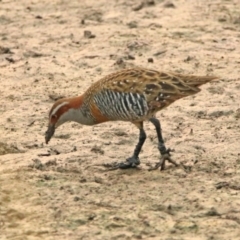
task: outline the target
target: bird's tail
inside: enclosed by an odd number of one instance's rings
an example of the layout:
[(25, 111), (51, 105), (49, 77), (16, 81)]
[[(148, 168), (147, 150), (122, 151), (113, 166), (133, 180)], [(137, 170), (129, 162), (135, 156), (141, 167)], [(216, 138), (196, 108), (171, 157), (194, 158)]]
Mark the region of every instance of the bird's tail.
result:
[(188, 86), (197, 87), (198, 87), (213, 80), (216, 80), (220, 78), (216, 76), (190, 76), (182, 75), (178, 75)]

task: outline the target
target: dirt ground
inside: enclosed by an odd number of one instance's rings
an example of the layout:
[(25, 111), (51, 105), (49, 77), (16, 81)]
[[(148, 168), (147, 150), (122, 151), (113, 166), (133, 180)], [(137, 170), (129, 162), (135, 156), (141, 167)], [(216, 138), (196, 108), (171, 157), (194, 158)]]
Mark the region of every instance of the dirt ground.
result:
[[(49, 239), (162, 239), (166, 240), (205, 239), (240, 239), (240, 36), (240, 0), (178, 0), (172, 1), (154, 0), (138, 1), (110, 0), (78, 0), (22, 0), (17, 1), (1, 0), (0, 5), (0, 188), (0, 240)], [(91, 83), (116, 70), (134, 66), (140, 66), (158, 70), (175, 71), (187, 74), (212, 75), (220, 76), (220, 80), (204, 85), (198, 94), (178, 101), (157, 115), (161, 122), (166, 146), (174, 149), (173, 159), (188, 166), (186, 170), (168, 164), (165, 171), (148, 171), (148, 164), (157, 162), (159, 158), (156, 134), (152, 125), (147, 122), (145, 126), (148, 136), (140, 157), (142, 163), (139, 169), (107, 171), (100, 164), (122, 161), (131, 156), (138, 137), (138, 131), (131, 123), (111, 122), (91, 127), (68, 123), (60, 127), (48, 146), (44, 142), (48, 113), (55, 99), (60, 97), (80, 95)]]

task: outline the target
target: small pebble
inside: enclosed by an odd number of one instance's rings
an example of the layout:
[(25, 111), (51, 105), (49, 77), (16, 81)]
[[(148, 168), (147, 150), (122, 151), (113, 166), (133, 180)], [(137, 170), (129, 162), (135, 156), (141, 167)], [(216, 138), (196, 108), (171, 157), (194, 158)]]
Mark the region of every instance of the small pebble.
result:
[(141, 3), (137, 5), (132, 8), (133, 11), (137, 11), (141, 10), (144, 6), (144, 4), (142, 1)]
[(75, 196), (74, 199), (74, 201), (79, 201), (81, 199), (77, 196)]
[(84, 31), (84, 37), (86, 38), (90, 38), (88, 39), (92, 38), (95, 38), (96, 36), (94, 34), (93, 35), (91, 31), (87, 30)]
[(166, 8), (175, 8), (175, 5), (171, 2), (166, 2), (163, 6)]
[(148, 58), (148, 62), (151, 63), (155, 62), (154, 61), (153, 58)]

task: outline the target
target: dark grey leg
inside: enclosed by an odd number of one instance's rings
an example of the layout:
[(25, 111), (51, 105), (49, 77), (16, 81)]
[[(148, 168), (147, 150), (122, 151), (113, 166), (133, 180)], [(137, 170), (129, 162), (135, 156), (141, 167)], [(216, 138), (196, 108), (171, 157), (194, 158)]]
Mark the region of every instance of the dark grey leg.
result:
[(133, 156), (125, 160), (127, 161), (123, 162), (117, 163), (110, 164), (112, 165), (106, 164), (104, 164), (104, 166), (110, 168), (110, 170), (121, 169), (135, 168), (140, 164), (139, 155), (139, 154), (146, 139), (146, 134), (143, 128), (143, 124), (142, 122), (134, 124), (139, 128), (139, 139), (137, 144), (134, 150), (133, 155)]
[(161, 158), (159, 163), (157, 163), (154, 169), (156, 169), (160, 167), (161, 170), (164, 170), (165, 166), (165, 161), (167, 160), (176, 166), (178, 166), (178, 165), (175, 161), (171, 159), (170, 154), (171, 149), (167, 149), (165, 146), (164, 141), (162, 135), (161, 127), (160, 122), (158, 119), (154, 118), (150, 118), (149, 120), (155, 127), (157, 133), (158, 141), (158, 148), (161, 154)]
[(139, 155), (139, 154), (146, 139), (146, 134), (143, 128), (141, 128), (140, 131), (139, 136), (139, 140), (136, 146), (132, 157), (128, 158), (125, 163), (119, 163), (119, 168), (124, 169), (135, 167), (140, 164)]

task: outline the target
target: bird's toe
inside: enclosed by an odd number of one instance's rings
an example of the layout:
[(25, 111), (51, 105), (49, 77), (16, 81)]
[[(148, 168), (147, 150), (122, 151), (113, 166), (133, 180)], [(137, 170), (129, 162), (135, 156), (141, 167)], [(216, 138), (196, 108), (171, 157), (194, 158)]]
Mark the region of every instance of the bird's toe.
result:
[(115, 162), (111, 164), (104, 164), (104, 167), (108, 168), (110, 170), (123, 169), (136, 168), (140, 163), (140, 161), (138, 157), (132, 156), (134, 157), (127, 158), (125, 162), (121, 162), (119, 163)]
[(176, 163), (170, 156), (170, 151), (166, 152), (165, 154), (161, 155), (160, 161), (155, 164), (155, 166), (148, 169), (149, 171), (156, 170), (160, 168), (161, 171), (165, 169), (165, 165), (166, 161), (168, 161), (177, 167), (178, 166), (180, 165)]

